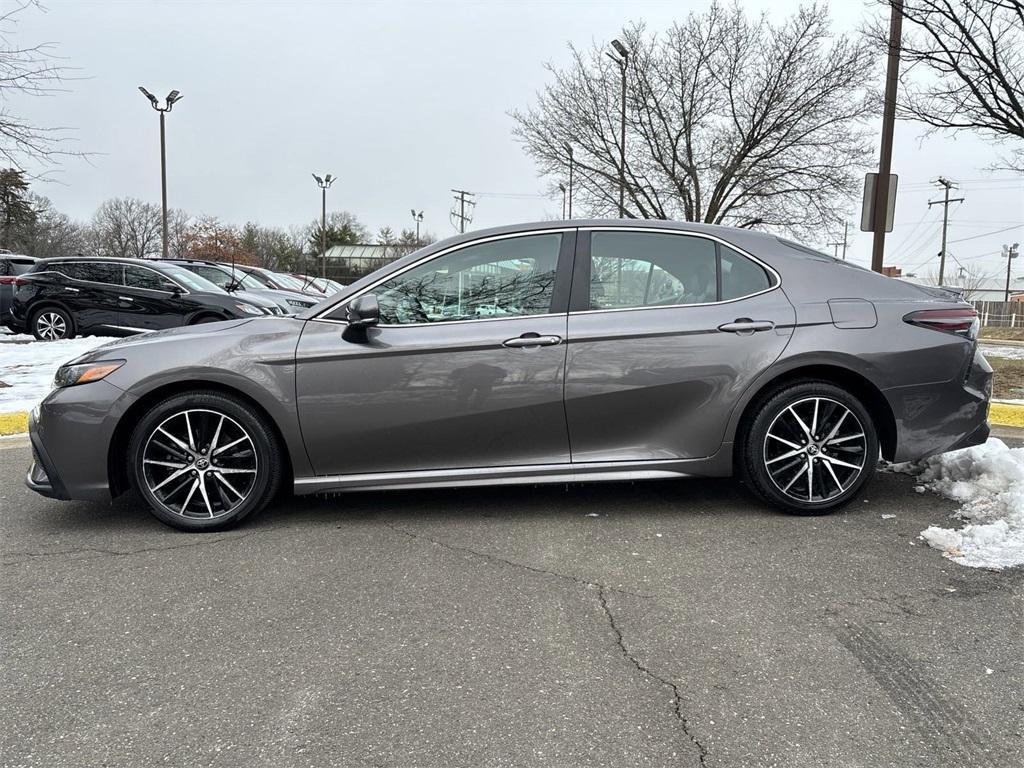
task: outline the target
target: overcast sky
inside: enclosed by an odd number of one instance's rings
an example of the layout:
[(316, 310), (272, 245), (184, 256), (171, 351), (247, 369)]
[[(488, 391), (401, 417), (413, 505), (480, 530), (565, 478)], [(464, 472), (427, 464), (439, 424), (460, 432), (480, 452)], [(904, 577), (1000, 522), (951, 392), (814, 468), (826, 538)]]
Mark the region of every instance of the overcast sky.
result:
[[(565, 62), (568, 41), (583, 46), (615, 37), (626, 22), (644, 20), (655, 31), (709, 4), (703, 0), (608, 2), (348, 2), (204, 0), (44, 0), (48, 12), (26, 11), (20, 18), (17, 43), (52, 41), (81, 78), (67, 84), (69, 91), (41, 99), (20, 99), (11, 106), (40, 125), (73, 125), (80, 149), (95, 154), (90, 162), (68, 160), (56, 182), (38, 188), (71, 216), (85, 220), (105, 198), (131, 195), (159, 203), (158, 119), (136, 87), (143, 84), (161, 97), (174, 87), (185, 95), (167, 119), (169, 205), (240, 224), (248, 220), (283, 226), (305, 223), (319, 214), (319, 191), (309, 173), (331, 172), (340, 179), (328, 193), (328, 208), (350, 210), (371, 228), (410, 226), (410, 207), (425, 210), (425, 227), (442, 238), (453, 233), (448, 214), (452, 186), (479, 193), (473, 228), (558, 216), (561, 202), (542, 196), (546, 185), (512, 137), (508, 109), (527, 105), (545, 82), (544, 61)], [(1000, 245), (1024, 238), (1024, 177), (986, 169), (998, 160), (999, 150), (971, 136), (920, 139), (920, 126), (897, 123), (894, 168), (900, 177), (895, 230), (888, 240), (886, 261), (922, 274), (937, 270), (941, 206), (926, 207), (939, 193), (928, 184), (940, 174), (961, 182), (965, 202), (951, 208), (949, 251), (965, 266), (1006, 273)], [(854, 30), (868, 7), (856, 2), (832, 3), (836, 30)], [(870, 261), (870, 236), (856, 233), (852, 206), (850, 258), (862, 264)], [(747, 1), (751, 10), (781, 15), (797, 7), (793, 0)], [(815, 247), (834, 239), (825, 232)]]

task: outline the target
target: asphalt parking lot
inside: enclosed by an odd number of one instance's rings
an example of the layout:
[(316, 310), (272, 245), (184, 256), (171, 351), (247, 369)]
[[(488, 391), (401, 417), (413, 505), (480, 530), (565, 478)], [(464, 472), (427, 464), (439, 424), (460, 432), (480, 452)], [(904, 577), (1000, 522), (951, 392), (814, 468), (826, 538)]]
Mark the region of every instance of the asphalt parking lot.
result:
[(946, 524), (954, 504), (916, 492), (909, 477), (880, 474), (866, 495), (840, 514), (822, 518), (791, 518), (754, 505), (729, 480), (354, 494), (280, 504), (232, 532), (188, 536), (161, 526), (129, 498), (110, 506), (47, 501), (23, 489), (28, 450), (17, 440), (0, 446), (0, 532), (3, 549), (3, 661), (0, 684), (3, 766), (644, 766), (1018, 766), (1024, 763), (1024, 626), (1022, 569), (998, 572), (962, 568), (916, 540), (927, 524)]

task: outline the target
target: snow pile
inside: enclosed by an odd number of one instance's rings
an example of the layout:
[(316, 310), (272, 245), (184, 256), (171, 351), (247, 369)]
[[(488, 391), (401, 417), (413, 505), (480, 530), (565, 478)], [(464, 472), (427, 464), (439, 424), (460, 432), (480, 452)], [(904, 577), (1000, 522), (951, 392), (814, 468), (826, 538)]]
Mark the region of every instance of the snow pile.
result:
[(6, 413), (31, 410), (50, 391), (55, 373), (62, 364), (113, 339), (105, 337), (88, 337), (46, 342), (37, 341), (30, 335), (0, 334), (0, 413)]
[(983, 343), (980, 347), (982, 353), (986, 358), (990, 357), (994, 357), (1006, 359), (1024, 360), (1024, 347)]
[(932, 457), (920, 462), (895, 465), (893, 470), (918, 476), (918, 491), (930, 490), (959, 502), (962, 506), (955, 515), (969, 523), (959, 530), (931, 526), (920, 535), (932, 547), (943, 551), (946, 557), (962, 565), (973, 567), (1002, 568), (1024, 564), (1024, 448), (1009, 449), (1000, 439), (989, 439), (985, 444)]

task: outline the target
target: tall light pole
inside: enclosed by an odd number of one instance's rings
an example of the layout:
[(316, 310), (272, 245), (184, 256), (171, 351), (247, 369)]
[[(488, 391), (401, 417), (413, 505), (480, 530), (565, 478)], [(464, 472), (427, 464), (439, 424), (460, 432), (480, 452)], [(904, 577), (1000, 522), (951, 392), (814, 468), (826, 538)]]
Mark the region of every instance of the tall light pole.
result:
[(621, 111), (620, 130), (619, 195), (619, 218), (625, 218), (624, 198), (626, 181), (625, 166), (625, 135), (626, 113), (626, 73), (630, 51), (620, 40), (614, 39), (611, 44), (614, 51), (608, 51), (607, 55), (619, 65), (621, 76)]
[(161, 173), (162, 209), (162, 259), (168, 259), (168, 217), (166, 171), (165, 130), (165, 113), (170, 112), (175, 102), (182, 98), (182, 94), (177, 90), (172, 90), (167, 96), (162, 108), (158, 99), (144, 87), (139, 86), (139, 90), (146, 96), (153, 108), (159, 112)]
[(326, 191), (336, 179), (329, 173), (322, 178), (314, 173), (313, 177), (322, 191), (321, 241), (321, 277), (326, 280)]
[(568, 200), (568, 218), (572, 219), (573, 186), (574, 174), (574, 154), (572, 145), (568, 143), (563, 145), (567, 152), (569, 160)]
[(415, 223), (416, 233), (416, 245), (419, 246), (420, 242), (420, 225), (423, 220), (424, 215), (423, 210), (417, 213), (415, 209), (411, 209), (412, 217)]
[(566, 197), (567, 189), (565, 185), (559, 182), (558, 187), (561, 192), (562, 196), (562, 220), (566, 219)]

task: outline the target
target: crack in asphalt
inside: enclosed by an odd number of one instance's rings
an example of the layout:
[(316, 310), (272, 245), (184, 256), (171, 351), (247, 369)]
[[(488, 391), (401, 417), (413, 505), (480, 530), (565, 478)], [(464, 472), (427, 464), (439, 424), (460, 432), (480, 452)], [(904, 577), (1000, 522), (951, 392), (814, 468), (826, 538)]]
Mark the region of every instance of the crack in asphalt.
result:
[(689, 720), (683, 712), (683, 698), (678, 685), (660, 676), (638, 660), (629, 650), (625, 642), (623, 633), (616, 621), (607, 598), (608, 593), (616, 593), (640, 599), (651, 599), (655, 595), (647, 595), (613, 587), (568, 574), (539, 568), (464, 546), (444, 542), (397, 526), (391, 523), (384, 523), (393, 531), (413, 539), (426, 541), (443, 548), (472, 555), (490, 561), (525, 570), (539, 575), (552, 577), (569, 582), (586, 589), (597, 589), (599, 604), (615, 637), (616, 644), (621, 654), (638, 672), (651, 681), (669, 689), (672, 694), (672, 704), (673, 714), (680, 724), (685, 735), (697, 750), (699, 765), (706, 768), (708, 751), (706, 747), (691, 730)]
[[(211, 545), (229, 541), (234, 541), (244, 539), (265, 531), (252, 531), (240, 535), (224, 536), (213, 539), (206, 539), (170, 546), (163, 546), (145, 547), (127, 550), (104, 549), (95, 547), (84, 547), (65, 550), (35, 552), (31, 551), (16, 551), (0, 553), (0, 557), (4, 558), (3, 565), (14, 565), (21, 564), (42, 558), (70, 557), (78, 554), (89, 553), (95, 553), (93, 557), (77, 558), (91, 560), (122, 557), (151, 552), (160, 552)], [(10, 560), (6, 558), (22, 558)]]

